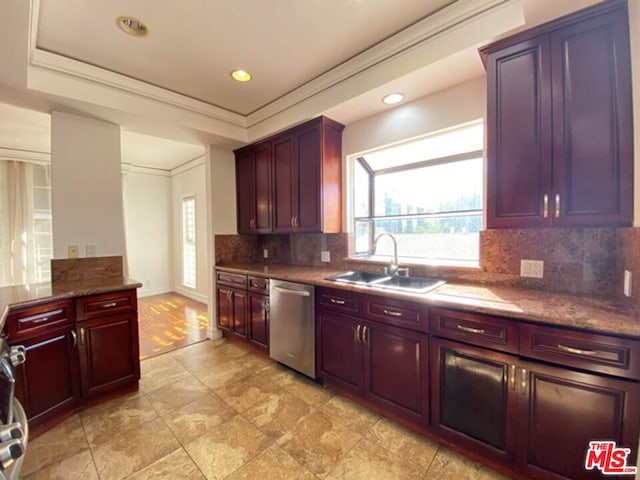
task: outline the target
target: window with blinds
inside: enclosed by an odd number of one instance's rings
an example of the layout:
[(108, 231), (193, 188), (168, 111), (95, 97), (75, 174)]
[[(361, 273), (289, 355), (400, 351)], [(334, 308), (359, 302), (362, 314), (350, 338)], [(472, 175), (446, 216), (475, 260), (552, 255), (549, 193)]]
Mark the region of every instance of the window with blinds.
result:
[(189, 196), (182, 199), (182, 219), (183, 241), (182, 280), (183, 286), (196, 289), (196, 275), (197, 271), (196, 264), (196, 227), (195, 196)]

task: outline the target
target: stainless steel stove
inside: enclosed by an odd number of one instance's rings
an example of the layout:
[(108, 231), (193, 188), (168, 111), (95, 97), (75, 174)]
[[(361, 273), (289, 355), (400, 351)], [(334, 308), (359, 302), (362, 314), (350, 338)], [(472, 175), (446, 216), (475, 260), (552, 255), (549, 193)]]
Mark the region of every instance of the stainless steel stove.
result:
[(18, 480), (28, 441), (28, 424), (26, 415), (20, 403), (15, 396), (15, 381), (14, 368), (26, 360), (26, 352), (24, 346), (9, 346), (5, 337), (0, 337), (0, 480)]

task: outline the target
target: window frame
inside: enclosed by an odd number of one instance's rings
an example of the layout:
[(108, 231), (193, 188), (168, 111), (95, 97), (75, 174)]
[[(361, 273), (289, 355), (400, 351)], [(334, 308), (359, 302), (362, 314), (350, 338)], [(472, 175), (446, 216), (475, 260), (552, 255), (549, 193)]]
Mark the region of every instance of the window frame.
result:
[[(196, 194), (190, 194), (183, 197), (181, 202), (182, 212), (182, 260), (181, 264), (182, 270), (182, 286), (193, 289), (197, 289), (197, 231), (196, 208)], [(185, 257), (187, 252), (187, 248), (192, 249), (193, 259), (193, 265), (188, 269), (193, 270), (193, 283), (189, 282), (190, 279), (187, 279), (187, 271)], [(192, 203), (192, 228), (190, 229), (190, 225), (187, 225), (188, 219), (186, 214), (186, 210), (188, 203)], [(189, 235), (191, 229), (193, 231), (192, 235)]]
[[(484, 202), (486, 194), (484, 190), (484, 179), (482, 179), (482, 196), (480, 208), (454, 211), (445, 211), (426, 213), (413, 213), (375, 216), (376, 191), (375, 186), (376, 176), (400, 172), (476, 159), (484, 159), (484, 141), (483, 148), (475, 150), (426, 160), (422, 160), (402, 165), (374, 170), (365, 159), (363, 154), (359, 154), (352, 157), (354, 175), (352, 179), (351, 212), (350, 224), (354, 235), (358, 229), (358, 224), (369, 223), (368, 246), (366, 250), (357, 250), (358, 242), (354, 241), (354, 257), (365, 258), (374, 256), (375, 225), (376, 221), (387, 220), (420, 219), (434, 219), (455, 216), (471, 216), (480, 215), (482, 224), (484, 225)], [(355, 173), (356, 164), (362, 167), (369, 176), (368, 189), (368, 216), (356, 216)], [(458, 263), (470, 261), (452, 258), (437, 260), (425, 257), (421, 259), (417, 257), (407, 257), (414, 261), (438, 261)], [(448, 130), (461, 129), (480, 122), (474, 122), (460, 125)], [(426, 136), (437, 135), (437, 131)], [(477, 259), (471, 261), (476, 263)]]

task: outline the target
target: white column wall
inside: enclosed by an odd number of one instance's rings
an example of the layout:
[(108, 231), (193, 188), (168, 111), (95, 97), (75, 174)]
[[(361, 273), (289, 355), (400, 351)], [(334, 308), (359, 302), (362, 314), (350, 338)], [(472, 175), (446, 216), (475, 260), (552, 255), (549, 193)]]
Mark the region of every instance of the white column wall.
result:
[(78, 245), (80, 256), (84, 256), (86, 244), (95, 244), (97, 256), (125, 255), (124, 220), (122, 194), (120, 126), (112, 123), (53, 111), (51, 119), (52, 205), (54, 258), (67, 258), (67, 245)]

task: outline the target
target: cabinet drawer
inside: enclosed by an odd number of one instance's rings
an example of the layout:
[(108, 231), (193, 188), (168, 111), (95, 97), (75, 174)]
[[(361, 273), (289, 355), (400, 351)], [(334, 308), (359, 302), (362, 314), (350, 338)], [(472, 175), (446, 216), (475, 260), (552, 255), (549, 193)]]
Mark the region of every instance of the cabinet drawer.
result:
[(521, 355), (546, 361), (612, 375), (622, 376), (628, 378), (640, 379), (640, 341), (597, 334), (526, 324), (520, 326), (521, 339), (520, 344)]
[(517, 324), (502, 318), (485, 315), (441, 309), (432, 309), (431, 314), (431, 333), (438, 336), (511, 353), (518, 353), (518, 328)]
[(384, 322), (388, 324), (405, 327), (424, 332), (428, 332), (428, 311), (426, 307), (415, 303), (381, 297), (367, 296), (365, 300), (365, 314), (368, 318)]
[(267, 294), (269, 293), (269, 279), (261, 277), (248, 276), (247, 279), (247, 287), (250, 291), (258, 293)]
[(69, 300), (44, 304), (39, 306), (29, 307), (11, 310), (7, 318), (7, 328), (10, 341), (41, 333), (46, 330), (73, 323), (73, 303)]
[(76, 317), (78, 321), (119, 313), (137, 310), (137, 302), (136, 289), (110, 293), (81, 297), (76, 300)]
[(216, 271), (216, 279), (217, 283), (222, 284), (239, 288), (247, 288), (247, 276), (242, 274), (230, 273), (226, 272)]
[(354, 314), (355, 313), (359, 313), (361, 309), (360, 304), (360, 296), (343, 290), (323, 288), (317, 288), (316, 305), (329, 308), (335, 311)]

